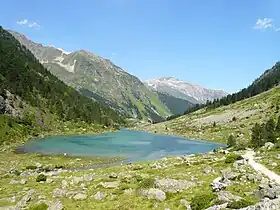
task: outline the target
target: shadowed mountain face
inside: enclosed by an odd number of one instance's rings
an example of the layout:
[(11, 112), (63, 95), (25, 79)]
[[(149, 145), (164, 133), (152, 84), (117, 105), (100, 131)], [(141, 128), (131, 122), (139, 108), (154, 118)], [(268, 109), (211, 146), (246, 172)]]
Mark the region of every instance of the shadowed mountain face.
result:
[(82, 50), (70, 53), (64, 51), (58, 48), (47, 46), (32, 42), (23, 35), (13, 31), (9, 31), (21, 44), (25, 45), (46, 68), (52, 73), (67, 84), (73, 87), (89, 97), (98, 101), (114, 109), (125, 116), (143, 119), (161, 120), (171, 114), (170, 110), (163, 104), (156, 93), (148, 88), (136, 77), (129, 74), (119, 67), (114, 64), (109, 60), (98, 56), (86, 51)]
[(213, 90), (205, 88), (202, 87), (198, 85), (194, 85), (177, 79), (170, 77), (162, 77), (164, 78), (153, 79), (145, 81), (145, 84), (155, 90), (159, 92), (167, 94), (175, 97), (184, 99), (189, 101), (192, 103), (203, 103), (207, 102), (207, 100), (211, 101), (218, 98), (222, 98), (222, 97), (227, 95), (227, 93), (221, 90)]

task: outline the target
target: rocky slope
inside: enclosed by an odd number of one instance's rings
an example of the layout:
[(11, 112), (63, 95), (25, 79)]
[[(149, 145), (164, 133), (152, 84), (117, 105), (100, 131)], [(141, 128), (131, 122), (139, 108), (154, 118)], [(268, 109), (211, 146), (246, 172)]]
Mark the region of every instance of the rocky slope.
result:
[(73, 87), (89, 97), (98, 101), (103, 104), (108, 106), (129, 117), (133, 117), (143, 119), (161, 120), (171, 114), (169, 110), (159, 99), (157, 94), (150, 90), (136, 77), (127, 73), (121, 68), (115, 65), (109, 60), (93, 54), (84, 50), (68, 53), (60, 49), (35, 43), (28, 39), (23, 35), (13, 31), (9, 32), (31, 51), (42, 64), (52, 73), (67, 84)]
[(208, 100), (212, 101), (213, 100), (217, 98), (220, 98), (227, 95), (227, 93), (221, 90), (213, 90), (204, 88), (198, 85), (194, 85), (171, 77), (163, 77), (161, 78), (153, 79), (145, 81), (144, 83), (149, 87), (159, 92), (165, 93), (175, 97), (185, 99), (191, 102), (192, 103), (204, 103)]

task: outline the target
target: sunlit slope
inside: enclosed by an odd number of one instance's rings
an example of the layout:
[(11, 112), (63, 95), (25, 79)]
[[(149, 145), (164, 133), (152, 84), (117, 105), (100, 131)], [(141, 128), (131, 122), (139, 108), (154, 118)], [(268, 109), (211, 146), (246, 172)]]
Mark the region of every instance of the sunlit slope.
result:
[(197, 111), (188, 115), (185, 115), (169, 121), (153, 125), (143, 124), (139, 126), (140, 129), (152, 132), (171, 134), (183, 136), (191, 138), (196, 138), (208, 140), (210, 141), (225, 142), (230, 134), (236, 136), (238, 141), (247, 141), (249, 137), (251, 127), (257, 122), (261, 123), (262, 122), (273, 116), (278, 116), (280, 101), (280, 88), (278, 85), (277, 87), (250, 98), (240, 101), (230, 105), (208, 110), (205, 108)]

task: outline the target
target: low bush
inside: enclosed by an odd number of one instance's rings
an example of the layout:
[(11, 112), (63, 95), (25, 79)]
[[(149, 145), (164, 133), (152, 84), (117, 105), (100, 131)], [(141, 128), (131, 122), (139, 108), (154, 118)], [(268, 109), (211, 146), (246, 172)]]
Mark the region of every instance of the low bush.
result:
[(242, 199), (238, 201), (236, 201), (229, 203), (227, 207), (231, 209), (237, 209), (244, 208), (246, 207), (254, 204), (255, 203), (249, 200), (243, 199)]
[(216, 195), (211, 192), (212, 193), (205, 193), (198, 195), (196, 195), (196, 196), (192, 198), (191, 203), (191, 209), (194, 210), (200, 210), (205, 209), (211, 206), (212, 201), (216, 198)]
[(225, 163), (230, 164), (228, 163), (233, 163), (238, 160), (242, 160), (244, 158), (242, 156), (235, 154), (231, 154), (227, 156), (225, 160)]
[(150, 188), (154, 187), (154, 182), (155, 182), (154, 178), (143, 178), (143, 180), (139, 183), (139, 187), (142, 188)]
[(46, 181), (47, 177), (46, 175), (42, 174), (41, 174), (37, 176), (36, 181), (37, 182)]
[(47, 210), (48, 209), (48, 205), (44, 203), (40, 203), (42, 204), (38, 204), (30, 207), (29, 210)]
[(34, 165), (30, 165), (25, 167), (27, 168), (25, 169), (30, 170), (34, 170), (38, 168)]

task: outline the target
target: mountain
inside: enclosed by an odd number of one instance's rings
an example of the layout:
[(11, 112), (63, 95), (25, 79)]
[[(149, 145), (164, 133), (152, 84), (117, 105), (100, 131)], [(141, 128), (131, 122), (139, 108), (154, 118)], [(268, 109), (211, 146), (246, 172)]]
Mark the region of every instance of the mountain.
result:
[(251, 134), (251, 128), (257, 123), (262, 123), (272, 118), (279, 117), (280, 113), (280, 62), (277, 62), (273, 67), (267, 70), (249, 86), (237, 92), (207, 103), (190, 107), (183, 116), (178, 116), (174, 119), (168, 120), (164, 122), (152, 125), (144, 125), (140, 129), (153, 132), (154, 130), (158, 133), (166, 133), (184, 136), (190, 138), (206, 139), (212, 141), (219, 141), (225, 143), (229, 135), (233, 134), (243, 145), (247, 145), (249, 139)]
[(189, 108), (194, 106), (194, 104), (187, 100), (179, 98), (177, 98), (168, 94), (163, 93), (159, 92), (156, 93), (159, 95), (159, 98), (166, 107), (170, 110), (172, 114), (176, 116), (176, 115), (180, 115), (184, 113)]
[[(47, 125), (54, 124), (54, 121), (47, 123), (49, 116), (53, 116), (53, 119), (57, 119), (61, 121), (71, 121), (110, 125), (117, 123), (123, 123), (123, 119), (113, 110), (109, 108), (101, 106), (98, 102), (95, 102), (84, 96), (74, 89), (68, 86), (47, 70), (44, 67), (34, 56), (31, 52), (22, 45), (7, 31), (0, 27), (0, 137), (5, 139), (7, 135), (11, 134), (3, 128), (2, 123), (8, 122), (9, 127), (13, 127), (11, 122), (15, 119), (22, 125), (31, 127), (27, 130), (34, 130), (39, 123), (43, 127)], [(13, 117), (11, 121), (7, 121), (5, 115)]]
[(155, 121), (160, 121), (171, 114), (170, 110), (160, 101), (158, 95), (145, 86), (138, 78), (128, 73), (121, 68), (117, 66), (109, 60), (83, 50), (76, 51), (71, 53), (67, 53), (61, 49), (36, 43), (28, 39), (23, 35), (14, 31), (10, 31), (17, 40), (29, 49), (42, 64), (52, 73), (67, 84), (89, 97), (111, 108), (128, 117), (132, 117), (142, 119), (151, 119)]
[(207, 102), (207, 100), (211, 101), (217, 98), (220, 98), (227, 95), (227, 93), (221, 90), (213, 90), (204, 88), (198, 85), (194, 85), (171, 77), (163, 77), (161, 78), (160, 78), (148, 80), (144, 82), (146, 85), (159, 92), (168, 94), (175, 97), (180, 98), (187, 100), (192, 103), (196, 104), (197, 103), (203, 103)]

